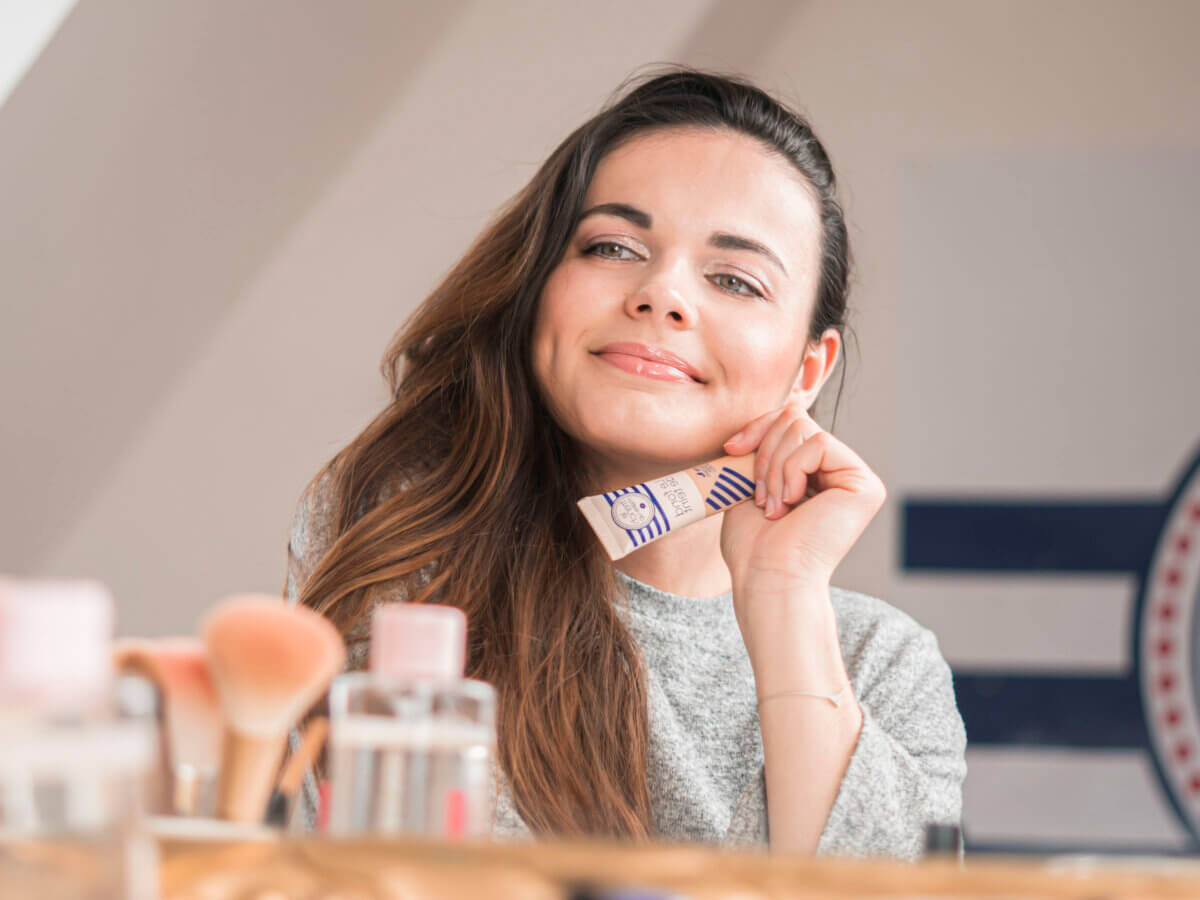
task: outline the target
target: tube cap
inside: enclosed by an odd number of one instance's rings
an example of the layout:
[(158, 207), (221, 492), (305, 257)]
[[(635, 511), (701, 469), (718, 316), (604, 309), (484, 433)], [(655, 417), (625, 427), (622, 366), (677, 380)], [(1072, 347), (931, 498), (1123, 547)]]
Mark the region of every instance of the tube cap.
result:
[(961, 830), (958, 825), (951, 823), (926, 823), (925, 830), (924, 851), (926, 855), (946, 855), (957, 856), (960, 848)]
[(90, 705), (109, 690), (113, 677), (111, 655), (114, 615), (113, 598), (105, 586), (93, 580), (23, 579), (0, 577), (0, 694), (7, 702), (41, 707), (74, 708)]
[(370, 671), (400, 678), (455, 680), (463, 678), (466, 646), (466, 616), (459, 608), (442, 605), (401, 602), (377, 606), (373, 614), (369, 661)]

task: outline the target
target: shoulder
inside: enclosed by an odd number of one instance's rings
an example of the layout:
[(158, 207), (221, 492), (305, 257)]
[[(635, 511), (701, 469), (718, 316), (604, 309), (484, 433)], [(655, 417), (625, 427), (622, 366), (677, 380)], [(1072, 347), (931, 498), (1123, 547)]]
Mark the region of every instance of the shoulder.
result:
[(326, 467), (314, 477), (303, 490), (297, 502), (293, 513), (289, 537), (289, 550), (300, 559), (323, 555), (329, 544), (334, 525), (334, 500), (332, 492), (332, 473)]
[[(303, 490), (295, 506), (289, 536), (289, 548), (298, 557), (320, 559), (334, 542), (337, 511), (336, 485), (332, 465), (327, 465), (318, 472)], [(370, 508), (383, 503), (408, 486), (412, 479), (410, 473), (400, 473), (384, 480), (371, 491), (369, 501), (360, 501), (355, 515), (359, 517), (367, 513)]]
[(335, 507), (332, 485), (332, 476), (327, 467), (317, 474), (302, 491), (293, 511), (287, 546), (287, 574), (283, 592), (291, 603), (298, 602), (300, 592), (305, 582), (333, 544), (335, 537)]
[(893, 683), (911, 682), (934, 673), (949, 680), (949, 668), (942, 654), (935, 633), (905, 612), (877, 597), (844, 588), (831, 587), (831, 599), (837, 622), (839, 641), (848, 672), (858, 691), (871, 689), (884, 679)]
[(915, 620), (912, 616), (878, 597), (852, 590), (833, 586), (829, 591), (838, 624), (839, 634), (854, 640), (881, 639), (901, 640), (925, 633), (932, 635), (931, 631)]
[[(333, 469), (326, 465), (304, 488), (294, 508), (287, 549), (287, 574), (283, 594), (291, 604), (298, 603), (306, 582), (337, 541), (338, 500)], [(343, 633), (349, 649), (349, 669), (365, 668), (368, 653), (370, 616), (363, 615)], [(357, 516), (365, 515), (373, 506), (386, 502), (409, 483), (411, 476), (403, 475), (384, 482), (371, 493), (371, 503), (360, 502)], [(405, 594), (404, 587), (397, 579), (373, 583), (367, 590), (367, 599), (372, 606), (385, 602), (403, 601)], [(420, 574), (419, 582), (427, 582), (432, 576), (433, 564), (429, 564)]]
[(936, 634), (908, 614), (878, 598), (858, 592), (833, 588), (831, 596), (837, 619), (840, 645), (854, 694), (873, 722), (914, 752), (950, 754), (957, 772), (966, 744), (965, 728), (956, 703), (952, 670), (942, 654)]
[[(327, 466), (315, 476), (304, 489), (296, 504), (290, 528), (285, 596), (291, 604), (300, 602), (300, 593), (305, 583), (335, 542), (335, 502), (332, 473)], [(367, 633), (365, 624), (344, 635), (348, 648), (347, 670), (365, 668), (368, 649)]]

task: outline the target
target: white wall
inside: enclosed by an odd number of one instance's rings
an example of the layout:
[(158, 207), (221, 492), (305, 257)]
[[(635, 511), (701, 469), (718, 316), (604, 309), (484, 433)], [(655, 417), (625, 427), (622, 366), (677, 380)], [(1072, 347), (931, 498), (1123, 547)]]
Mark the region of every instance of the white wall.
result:
[[(1195, 399), (1200, 360), (1188, 347), (1200, 324), (1191, 267), (1200, 220), (1200, 62), (1193, 51), (1200, 7), (1190, 3), (1054, 2), (956, 3), (811, 3), (775, 41), (755, 73), (792, 96), (810, 113), (844, 184), (859, 266), (854, 302), (862, 356), (853, 354), (836, 432), (874, 466), (889, 487), (890, 502), (838, 571), (837, 583), (886, 598), (934, 629), (951, 664), (985, 669), (1118, 674), (1128, 671), (1136, 583), (1130, 575), (907, 575), (899, 570), (901, 502), (909, 495), (1162, 498), (1200, 442)], [(976, 842), (1177, 847), (1186, 841), (1144, 751), (979, 747), (968, 752), (966, 822)]]
[[(98, 163), (71, 166), (68, 191), (50, 166), (35, 159), (46, 141), (15, 126), (32, 118), (36, 99), (18, 92), (0, 120), (11, 119), (24, 170), (18, 200), (45, 223), (49, 240), (13, 221), (4, 295), (23, 298), (5, 330), (8, 408), (21, 407), (21, 419), (5, 424), (6, 493), (25, 514), (5, 521), (4, 569), (92, 575), (109, 582), (121, 603), (120, 631), (147, 633), (188, 630), (205, 607), (230, 590), (279, 590), (291, 507), (307, 478), (370, 417), (383, 398), (377, 363), (391, 333), (452, 263), (494, 208), (523, 183), (553, 146), (639, 64), (683, 54), (726, 31), (704, 1), (651, 7), (610, 6), (603, 17), (576, 5), (533, 4), (525, 11), (486, 2), (448, 7), (433, 21), (417, 21), (397, 3), (361, 4), (349, 23), (315, 3), (268, 10), (256, 22), (206, 4), (146, 8), (119, 21), (78, 21), (95, 7), (84, 3), (58, 37), (96, 56), (82, 31), (138, 52), (146, 73), (120, 66), (121, 88), (97, 99), (131, 108), (132, 136), (115, 128), (103, 137), (120, 189)], [(159, 112), (173, 126), (210, 145), (199, 161), (177, 161), (182, 149), (150, 132)], [(48, 190), (84, 207), (49, 217), (36, 195)], [(292, 117), (273, 112), (273, 97), (286, 79), (295, 78)], [(56, 76), (56, 42), (33, 73), (32, 89)], [(336, 51), (315, 52), (336, 26), (344, 34)], [(271, 15), (284, 46), (263, 42)], [(307, 100), (318, 80), (341, 79), (317, 93), (324, 105)], [(742, 23), (743, 43), (760, 43)], [(147, 49), (157, 38), (180, 46)], [(184, 190), (188, 202), (160, 198)], [(135, 179), (150, 173), (143, 197)]]
[[(195, 610), (203, 585), (190, 579), (182, 584), (174, 550), (141, 545), (136, 522), (156, 519), (167, 504), (153, 500), (142, 508), (129, 496), (97, 515), (102, 538), (78, 556), (66, 548), (85, 517), (97, 510), (158, 409), (180, 406), (172, 394), (244, 301), (246, 289), (331, 178), (337, 177), (407, 78), (418, 68), (462, 7), (452, 2), (432, 5), (420, 16), (389, 0), (340, 5), (269, 0), (252, 4), (160, 3), (149, 0), (89, 0), (76, 6), (0, 111), (0, 453), (0, 493), (12, 514), (0, 516), (0, 571), (91, 570), (110, 580), (126, 605), (125, 627), (149, 627), (137, 612), (169, 583)], [(139, 472), (139, 485), (155, 484), (175, 465), (168, 482), (204, 494), (214, 481), (201, 478), (203, 455), (188, 446), (180, 456)], [(182, 548), (209, 528), (193, 518), (187, 528), (160, 540)], [(158, 586), (143, 602), (138, 577)], [(160, 498), (181, 501), (175, 486)]]
[(6, 0), (0, 6), (0, 105), (4, 101), (42, 51), (64, 18), (75, 4), (75, 0)]

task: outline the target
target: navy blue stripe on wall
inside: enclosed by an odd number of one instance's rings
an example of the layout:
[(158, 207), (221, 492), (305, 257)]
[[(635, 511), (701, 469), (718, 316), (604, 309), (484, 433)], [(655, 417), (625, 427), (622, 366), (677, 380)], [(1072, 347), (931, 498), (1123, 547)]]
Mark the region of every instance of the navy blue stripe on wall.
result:
[(1161, 502), (1060, 502), (1041, 500), (1010, 500), (918, 497), (905, 499), (903, 506), (901, 565), (906, 570), (1022, 572), (1136, 572), (1146, 567), (1168, 508)]
[[(1040, 498), (986, 498), (921, 496), (903, 500), (900, 557), (903, 571), (930, 573), (1097, 573), (1132, 574), (1143, 580), (1170, 506), (1155, 498), (1130, 498), (1120, 501), (1071, 501)], [(1153, 759), (1136, 672), (1111, 676), (1064, 672), (1051, 674), (1022, 671), (979, 671), (962, 664), (953, 670), (956, 695), (970, 745), (1149, 750)], [(1064, 846), (1033, 842), (1023, 845), (974, 841), (968, 827), (964, 827), (964, 842), (969, 853), (1152, 852), (1196, 852), (1196, 848)]]
[(1137, 749), (1149, 748), (1149, 739), (1142, 711), (1138, 683), (1132, 676), (1042, 675), (966, 671), (955, 669), (954, 683), (958, 705), (965, 724), (969, 745), (1032, 745), (1082, 748)]
[[(968, 572), (1142, 573), (1161, 529), (1168, 508), (1160, 501), (1090, 502), (1041, 500), (914, 497), (903, 501), (902, 560), (905, 571)], [(1131, 675), (1109, 677), (1067, 673), (978, 672), (960, 666), (954, 673), (957, 698), (971, 744), (1024, 744), (1089, 748), (1149, 748), (1137, 679)]]

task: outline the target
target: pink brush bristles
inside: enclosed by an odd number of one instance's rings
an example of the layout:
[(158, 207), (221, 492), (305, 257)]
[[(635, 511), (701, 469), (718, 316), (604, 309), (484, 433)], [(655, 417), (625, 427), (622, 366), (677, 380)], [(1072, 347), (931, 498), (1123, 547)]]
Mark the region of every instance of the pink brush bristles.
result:
[(344, 641), (332, 623), (311, 609), (285, 605), (281, 599), (264, 595), (241, 595), (229, 598), (207, 617), (202, 632), (214, 681), (227, 720), (226, 739), (222, 759), (218, 814), (235, 821), (261, 822), (289, 729), (319, 697), (346, 662)]
[(200, 796), (214, 781), (218, 770), (225, 719), (212, 679), (204, 644), (196, 637), (121, 640), (114, 647), (114, 663), (119, 670), (134, 670), (151, 678), (158, 686), (163, 698), (165, 728), (170, 771), (172, 778), (172, 807), (176, 814), (196, 814), (206, 804)]

